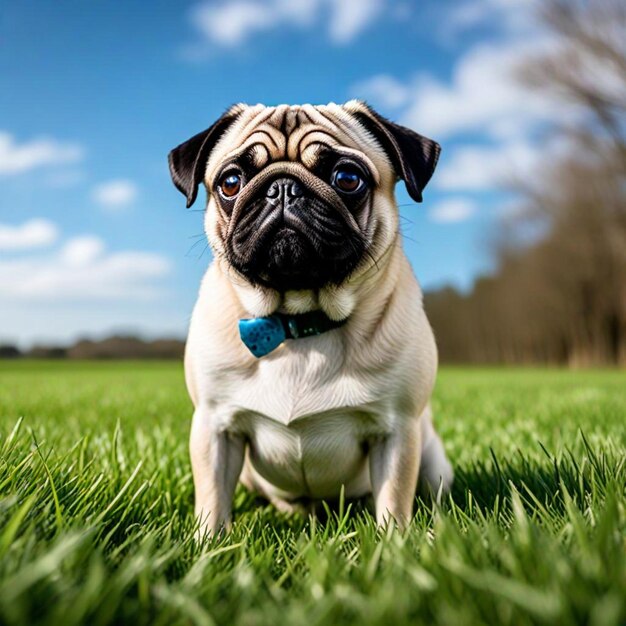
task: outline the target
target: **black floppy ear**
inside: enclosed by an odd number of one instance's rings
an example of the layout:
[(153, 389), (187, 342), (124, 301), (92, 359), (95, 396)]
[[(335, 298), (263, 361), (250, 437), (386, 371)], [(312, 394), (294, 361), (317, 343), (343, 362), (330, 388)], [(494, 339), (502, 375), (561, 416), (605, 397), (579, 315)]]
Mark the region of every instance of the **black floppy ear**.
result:
[(232, 107), (209, 128), (176, 147), (168, 155), (169, 168), (173, 182), (177, 189), (187, 197), (187, 209), (195, 202), (199, 184), (203, 179), (207, 161), (210, 153), (218, 141), (238, 116), (241, 111), (241, 107)]
[(398, 176), (404, 180), (408, 192), (412, 199), (418, 202), (422, 202), (422, 191), (430, 179), (435, 169), (441, 149), (438, 143), (419, 134), (410, 129), (394, 123), (380, 115), (365, 103), (359, 102), (357, 107), (348, 109), (374, 137), (378, 140), (390, 159)]

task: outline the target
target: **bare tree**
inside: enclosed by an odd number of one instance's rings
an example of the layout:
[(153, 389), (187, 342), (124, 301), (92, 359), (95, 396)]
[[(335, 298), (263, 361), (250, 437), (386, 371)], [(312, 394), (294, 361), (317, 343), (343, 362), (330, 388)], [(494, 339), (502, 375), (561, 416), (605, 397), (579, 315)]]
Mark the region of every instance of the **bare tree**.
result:
[[(553, 35), (554, 45), (528, 62), (522, 69), (520, 78), (533, 89), (544, 90), (568, 105), (573, 114), (555, 129), (569, 150), (550, 157), (535, 180), (519, 188), (526, 209), (501, 226), (497, 243), (498, 272), (490, 278), (478, 281), (468, 296), (445, 292), (429, 295), (426, 300), (437, 335), (450, 332), (459, 343), (452, 350), (447, 342), (440, 345), (444, 361), (449, 349), (455, 361), (538, 362), (566, 363), (573, 366), (604, 364), (626, 365), (626, 4), (621, 0), (551, 0), (542, 6), (541, 19)], [(538, 225), (543, 233), (532, 245), (524, 244), (518, 233)], [(452, 311), (458, 311), (457, 322), (452, 321)]]

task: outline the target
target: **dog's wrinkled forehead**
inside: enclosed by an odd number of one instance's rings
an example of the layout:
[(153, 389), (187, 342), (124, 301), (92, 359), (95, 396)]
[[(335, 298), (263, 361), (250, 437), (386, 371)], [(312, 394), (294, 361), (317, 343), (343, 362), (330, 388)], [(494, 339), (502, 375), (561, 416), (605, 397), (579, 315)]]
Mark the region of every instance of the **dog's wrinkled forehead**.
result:
[(238, 105), (231, 107), (211, 126), (173, 149), (168, 156), (170, 171), (174, 184), (187, 198), (187, 207), (191, 206), (196, 199), (199, 184), (204, 180), (210, 190), (221, 165), (240, 156), (245, 157), (258, 170), (276, 162), (298, 163), (311, 169), (323, 149), (358, 158), (366, 164), (375, 182), (398, 178), (405, 180), (408, 193), (417, 202), (422, 202), (422, 191), (430, 179), (437, 163), (440, 147), (436, 142), (383, 117), (363, 102), (353, 100), (341, 105), (282, 105), (274, 107)]
[(313, 169), (322, 150), (332, 150), (341, 154), (358, 156), (367, 161), (374, 177), (378, 181), (380, 170), (390, 166), (383, 150), (373, 138), (345, 108), (334, 104), (316, 106), (308, 105), (282, 105), (274, 107), (257, 106), (243, 106), (237, 112), (237, 119), (218, 142), (208, 161), (205, 180), (210, 184), (223, 163), (243, 157), (259, 170), (274, 162), (299, 162), (309, 169)]

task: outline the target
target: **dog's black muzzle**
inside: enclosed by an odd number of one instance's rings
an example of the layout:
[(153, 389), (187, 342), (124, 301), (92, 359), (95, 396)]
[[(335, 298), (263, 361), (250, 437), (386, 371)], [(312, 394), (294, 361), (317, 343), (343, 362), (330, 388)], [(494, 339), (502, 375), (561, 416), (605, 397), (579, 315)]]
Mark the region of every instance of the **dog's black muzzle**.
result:
[(336, 207), (324, 199), (306, 184), (293, 177), (281, 176), (268, 181), (233, 218), (237, 222), (231, 226), (227, 250), (230, 263), (252, 283), (265, 285), (280, 291), (308, 289), (318, 289), (328, 284), (340, 284), (354, 269), (365, 252), (365, 240), (349, 213), (338, 198)]

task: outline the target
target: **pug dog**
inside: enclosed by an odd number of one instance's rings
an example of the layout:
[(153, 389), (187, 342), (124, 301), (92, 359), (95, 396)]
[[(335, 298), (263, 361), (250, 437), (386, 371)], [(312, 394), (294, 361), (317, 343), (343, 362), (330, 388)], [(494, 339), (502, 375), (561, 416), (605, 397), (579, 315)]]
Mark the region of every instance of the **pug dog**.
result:
[(372, 496), (377, 524), (404, 527), (410, 521), (418, 483), (439, 495), (449, 489), (454, 475), (433, 425), (429, 403), (438, 365), (434, 337), (423, 309), (421, 290), (403, 251), (393, 187), (402, 178), (411, 197), (418, 203), (436, 165), (441, 148), (437, 143), (382, 117), (362, 101), (351, 101), (341, 105), (232, 106), (215, 124), (170, 151), (169, 166), (174, 184), (192, 206), (202, 182), (209, 193), (203, 225), (214, 257), (203, 279), (191, 320), (185, 356), (185, 379), (194, 407), (190, 444), (195, 494), (195, 509), (201, 536), (230, 528), (233, 495), (238, 481), (287, 512), (327, 498)]

